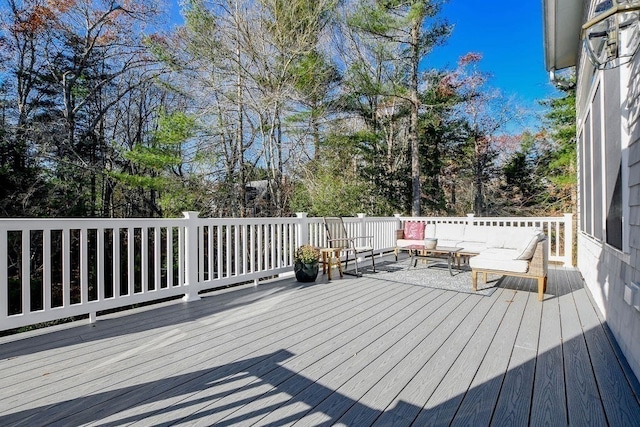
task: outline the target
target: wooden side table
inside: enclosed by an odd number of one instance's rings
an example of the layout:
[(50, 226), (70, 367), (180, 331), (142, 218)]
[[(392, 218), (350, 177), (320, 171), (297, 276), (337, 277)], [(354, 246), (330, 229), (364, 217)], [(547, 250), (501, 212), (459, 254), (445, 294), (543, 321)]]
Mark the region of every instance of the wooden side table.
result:
[(344, 277), (341, 264), (340, 257), (341, 248), (322, 248), (320, 250), (322, 257), (322, 262), (323, 274), (328, 273), (328, 279), (331, 280), (332, 278), (332, 267), (337, 266), (339, 270), (340, 278)]

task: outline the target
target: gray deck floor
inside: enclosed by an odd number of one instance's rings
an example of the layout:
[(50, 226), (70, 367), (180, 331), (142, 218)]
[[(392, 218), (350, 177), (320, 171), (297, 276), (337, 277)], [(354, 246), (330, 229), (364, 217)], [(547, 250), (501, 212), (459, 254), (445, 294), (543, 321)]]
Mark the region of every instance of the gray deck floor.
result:
[(367, 276), (327, 282), (325, 277), (307, 286), (290, 279), (215, 292), (193, 303), (170, 302), (103, 317), (93, 326), (86, 324), (61, 326), (0, 339), (0, 426), (73, 425), (339, 425), (356, 426), (379, 425), (596, 425), (627, 426), (640, 424), (639, 387), (589, 298), (575, 269), (551, 268), (545, 303), (538, 303), (534, 280), (505, 278), (491, 297), (384, 281)]

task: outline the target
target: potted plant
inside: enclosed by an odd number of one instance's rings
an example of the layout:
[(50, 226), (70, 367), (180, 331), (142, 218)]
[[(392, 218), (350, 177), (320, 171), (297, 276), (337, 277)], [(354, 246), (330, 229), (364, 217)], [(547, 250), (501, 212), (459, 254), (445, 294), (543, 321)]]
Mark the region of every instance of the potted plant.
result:
[(319, 267), (320, 249), (314, 246), (306, 244), (308, 245), (303, 245), (298, 248), (295, 253), (295, 259), (294, 270), (297, 280), (301, 282), (313, 282), (317, 278)]

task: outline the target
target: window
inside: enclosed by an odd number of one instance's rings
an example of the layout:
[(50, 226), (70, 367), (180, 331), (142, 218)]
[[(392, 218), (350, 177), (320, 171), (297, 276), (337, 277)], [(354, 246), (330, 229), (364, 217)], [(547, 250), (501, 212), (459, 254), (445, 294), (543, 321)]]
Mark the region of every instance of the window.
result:
[(592, 226), (592, 171), (591, 148), (591, 114), (588, 113), (584, 123), (584, 135), (582, 151), (582, 192), (581, 203), (583, 219), (583, 226), (582, 230), (589, 235), (593, 235)]
[[(623, 250), (623, 221), (622, 166), (621, 121), (620, 108), (605, 108), (605, 191), (604, 195), (606, 218), (606, 243), (618, 249)], [(620, 75), (615, 72), (604, 72), (606, 90), (604, 94), (604, 106), (621, 106), (620, 91)]]
[(590, 109), (585, 118), (578, 140), (578, 148), (580, 156), (580, 229), (585, 233), (618, 249), (623, 250), (623, 184), (620, 93), (620, 85), (619, 76), (613, 71), (604, 73), (604, 92), (599, 84), (596, 89)]
[(603, 240), (603, 188), (602, 145), (602, 108), (601, 101), (601, 87), (599, 86), (596, 91), (594, 98), (592, 112), (592, 169), (592, 186), (593, 208), (593, 236), (599, 240)]

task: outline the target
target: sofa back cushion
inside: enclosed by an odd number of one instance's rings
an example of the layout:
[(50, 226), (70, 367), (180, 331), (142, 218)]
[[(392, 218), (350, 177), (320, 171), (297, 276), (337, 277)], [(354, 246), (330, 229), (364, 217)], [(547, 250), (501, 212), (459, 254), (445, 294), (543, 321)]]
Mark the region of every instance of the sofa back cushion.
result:
[(516, 259), (523, 260), (530, 260), (533, 256), (535, 252), (538, 242), (544, 239), (545, 235), (541, 230), (533, 230), (531, 233), (525, 233), (529, 236), (529, 240), (525, 242), (523, 241), (518, 249), (520, 253)]
[(451, 241), (455, 241), (459, 242), (463, 241), (464, 232), (465, 228), (465, 224), (458, 224), (438, 223), (436, 226), (436, 238)]
[(487, 247), (492, 248), (512, 249), (516, 251), (518, 255), (515, 259), (528, 260), (532, 258), (536, 248), (537, 243), (544, 238), (544, 233), (539, 229), (531, 227), (495, 227), (491, 229), (487, 243)]
[(491, 228), (483, 226), (479, 226), (467, 225), (464, 229), (463, 241), (465, 242), (482, 243), (486, 243), (491, 233)]
[(513, 248), (514, 245), (512, 243), (515, 238), (515, 235), (510, 228), (493, 227), (487, 238), (487, 248), (497, 248), (501, 249), (506, 248)]
[(430, 223), (425, 226), (425, 232), (424, 237), (427, 238), (435, 238), (436, 236), (436, 224)]
[(404, 223), (404, 238), (410, 240), (420, 240), (424, 239), (425, 224), (421, 222), (408, 221)]

